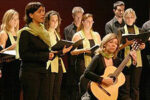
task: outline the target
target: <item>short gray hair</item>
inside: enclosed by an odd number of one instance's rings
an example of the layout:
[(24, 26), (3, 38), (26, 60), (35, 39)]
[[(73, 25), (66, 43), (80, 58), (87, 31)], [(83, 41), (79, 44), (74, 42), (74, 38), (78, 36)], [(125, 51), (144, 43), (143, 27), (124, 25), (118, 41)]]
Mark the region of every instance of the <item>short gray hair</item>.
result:
[(84, 13), (84, 12), (83, 8), (78, 6), (79, 7), (74, 7), (72, 10), (72, 14), (79, 13), (77, 12), (83, 13)]

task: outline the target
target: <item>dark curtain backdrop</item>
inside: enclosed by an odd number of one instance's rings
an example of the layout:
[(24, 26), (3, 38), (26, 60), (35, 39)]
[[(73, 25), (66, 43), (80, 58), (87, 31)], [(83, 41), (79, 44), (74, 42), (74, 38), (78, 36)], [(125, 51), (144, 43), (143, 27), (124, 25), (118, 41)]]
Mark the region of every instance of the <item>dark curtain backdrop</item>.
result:
[[(35, 1), (39, 1), (45, 5), (46, 9), (46, 11), (53, 10), (55, 10), (59, 12), (61, 16), (62, 20), (61, 31), (61, 36), (64, 37), (63, 34), (63, 29), (72, 22), (72, 16), (71, 12), (73, 7), (75, 6), (79, 6), (83, 7), (86, 13), (92, 13), (94, 16), (94, 25), (93, 29), (98, 32), (99, 32), (102, 38), (105, 34), (104, 27), (105, 27), (105, 23), (112, 19), (114, 15), (113, 12), (113, 3), (117, 1), (118, 0), (37, 0)], [(126, 6), (126, 8), (133, 8), (135, 11), (137, 15), (137, 20), (136, 25), (140, 27), (142, 26), (144, 22), (150, 19), (150, 0), (122, 0), (125, 2)], [(18, 11), (20, 15), (20, 27), (21, 29), (24, 25), (25, 24), (23, 20), (24, 14), (24, 9), (26, 4), (34, 0), (1, 0), (0, 5), (0, 23), (1, 25), (1, 20), (6, 10), (10, 9), (14, 9)], [(65, 64), (67, 65), (66, 58), (65, 60)], [(21, 97), (22, 99), (22, 94)]]
[[(46, 9), (46, 11), (53, 10), (55, 10), (59, 12), (62, 18), (61, 32), (62, 38), (63, 36), (63, 30), (65, 26), (69, 25), (72, 21), (72, 16), (71, 12), (73, 7), (75, 6), (79, 6), (83, 7), (86, 13), (92, 13), (94, 16), (94, 30), (99, 32), (101, 34), (102, 38), (105, 34), (104, 30), (105, 24), (108, 21), (114, 16), (112, 9), (113, 3), (118, 0), (36, 0), (37, 1), (39, 1), (45, 5)], [(137, 17), (137, 22), (136, 22), (139, 27), (141, 27), (143, 23), (149, 19), (150, 12), (149, 11), (150, 7), (149, 0), (124, 0), (125, 4), (126, 4), (126, 8), (132, 8), (136, 11)], [(31, 1), (35, 1), (35, 0), (1, 0), (0, 7), (0, 24), (3, 15), (5, 12), (7, 10), (12, 8), (18, 11), (20, 15), (20, 28), (24, 26), (23, 15), (24, 17), (24, 11), (25, 5)]]

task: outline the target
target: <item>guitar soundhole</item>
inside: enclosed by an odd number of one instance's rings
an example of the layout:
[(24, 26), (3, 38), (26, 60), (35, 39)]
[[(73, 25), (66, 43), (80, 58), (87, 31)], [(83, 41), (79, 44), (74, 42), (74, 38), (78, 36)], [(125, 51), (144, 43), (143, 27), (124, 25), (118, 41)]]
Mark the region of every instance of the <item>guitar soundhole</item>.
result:
[(114, 75), (110, 74), (109, 73), (108, 77), (113, 78), (114, 84), (116, 84), (118, 80)]

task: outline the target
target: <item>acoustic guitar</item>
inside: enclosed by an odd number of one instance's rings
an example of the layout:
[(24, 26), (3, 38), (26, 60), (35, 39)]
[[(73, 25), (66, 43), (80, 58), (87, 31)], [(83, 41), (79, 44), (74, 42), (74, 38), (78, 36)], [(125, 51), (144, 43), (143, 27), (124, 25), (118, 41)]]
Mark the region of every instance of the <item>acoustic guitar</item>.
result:
[[(117, 68), (113, 66), (107, 66), (105, 70), (103, 75), (101, 77), (107, 78), (108, 77), (113, 78), (114, 82), (114, 84), (109, 86), (107, 86), (103, 84), (99, 84), (95, 82), (91, 82), (90, 85), (91, 92), (92, 92), (95, 97), (99, 100), (117, 100), (118, 95), (118, 91), (119, 87), (125, 83), (125, 77), (122, 72), (122, 70), (123, 70), (125, 66), (128, 62), (131, 57), (130, 53), (129, 53), (122, 62), (119, 66), (118, 68)], [(136, 42), (135, 42), (132, 47), (132, 48), (131, 52), (133, 50), (137, 50), (139, 46), (140, 45)]]

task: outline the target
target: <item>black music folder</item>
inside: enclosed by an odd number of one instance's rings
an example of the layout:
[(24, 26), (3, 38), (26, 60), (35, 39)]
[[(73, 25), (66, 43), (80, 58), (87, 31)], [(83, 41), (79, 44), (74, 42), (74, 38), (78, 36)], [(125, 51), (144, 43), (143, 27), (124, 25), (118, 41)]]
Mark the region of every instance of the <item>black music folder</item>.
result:
[(2, 53), (0, 53), (0, 63), (7, 62), (9, 62), (15, 60), (16, 51), (14, 50), (8, 50)]
[(90, 48), (91, 53), (93, 53), (101, 46), (97, 45), (94, 45), (94, 46)]
[(124, 44), (126, 42), (126, 38), (129, 40), (136, 40), (144, 43), (144, 42), (148, 41), (148, 40), (150, 36), (150, 32), (142, 32), (144, 33), (136, 34), (122, 34), (122, 37), (121, 42)]
[(66, 40), (59, 40), (54, 46), (53, 45), (51, 49), (54, 51), (58, 51), (63, 49), (66, 44), (66, 47), (68, 47), (72, 45), (73, 46), (71, 50), (73, 50), (78, 47), (78, 46), (82, 44), (83, 39), (81, 39), (75, 42), (70, 41)]
[(12, 55), (13, 56), (14, 55), (15, 57), (16, 53), (16, 50), (6, 50), (8, 51), (4, 51), (2, 54), (8, 55)]

